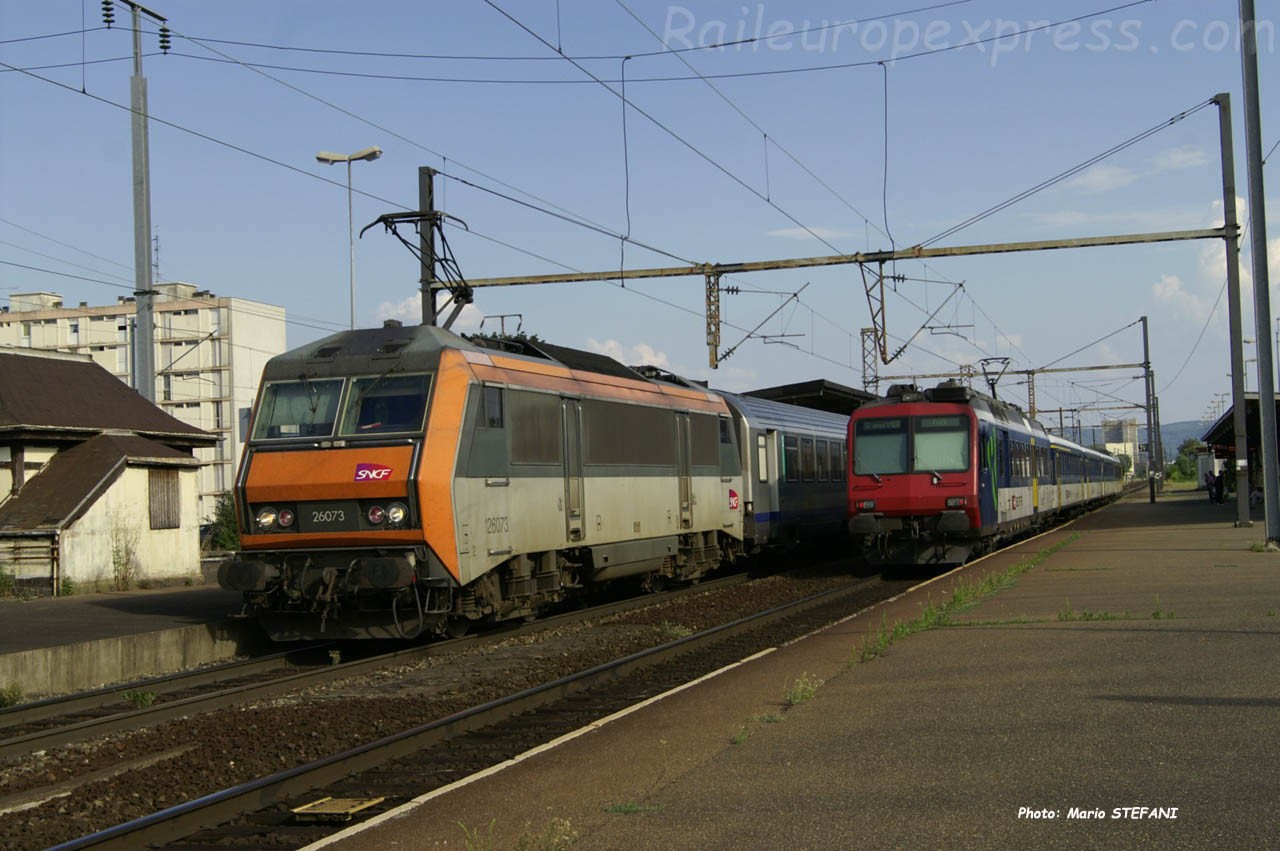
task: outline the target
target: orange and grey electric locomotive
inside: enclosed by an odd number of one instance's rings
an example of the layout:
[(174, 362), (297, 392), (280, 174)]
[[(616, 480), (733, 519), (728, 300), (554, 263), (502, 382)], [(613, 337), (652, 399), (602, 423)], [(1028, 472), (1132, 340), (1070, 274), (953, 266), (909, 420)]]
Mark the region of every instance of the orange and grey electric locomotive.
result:
[(742, 466), (730, 409), (722, 397), (703, 388), (650, 380), (606, 357), (537, 343), (518, 353), (477, 345), (438, 327), (394, 327), (342, 332), (271, 359), (264, 373), (235, 492), (242, 550), (219, 568), (219, 584), (241, 592), (272, 638), (355, 637), (403, 638), (455, 631), (475, 622), (524, 617), (598, 582), (641, 575), (649, 583), (695, 579), (743, 551)]

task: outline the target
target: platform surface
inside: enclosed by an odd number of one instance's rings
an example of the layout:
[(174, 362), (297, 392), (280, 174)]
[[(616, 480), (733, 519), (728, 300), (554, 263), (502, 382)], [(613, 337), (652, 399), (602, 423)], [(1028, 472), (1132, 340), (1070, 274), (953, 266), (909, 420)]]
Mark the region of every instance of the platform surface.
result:
[[(1234, 505), (1210, 505), (1202, 494), (1170, 494), (1151, 505), (1142, 493), (922, 587), (870, 613), (850, 618), (465, 785), (460, 784), (333, 838), (324, 847), (345, 849), (465, 849), (464, 826), (500, 849), (524, 846), (637, 851), (666, 849), (1007, 848), (1274, 848), (1280, 827), (1280, 554), (1254, 551), (1264, 527), (1234, 528)], [(956, 619), (965, 623), (906, 636), (870, 662), (855, 661), (860, 647), (883, 627), (914, 619), (927, 603), (948, 600), (952, 585), (996, 573), (1059, 544), (1062, 548)], [(783, 693), (802, 676), (823, 681), (811, 699), (787, 709)], [(571, 835), (572, 844), (557, 847), (548, 840)]]
[(207, 584), (197, 586), (76, 595), (62, 598), (43, 597), (30, 600), (0, 600), (0, 654), (5, 654), (216, 622), (241, 614), (243, 594)]

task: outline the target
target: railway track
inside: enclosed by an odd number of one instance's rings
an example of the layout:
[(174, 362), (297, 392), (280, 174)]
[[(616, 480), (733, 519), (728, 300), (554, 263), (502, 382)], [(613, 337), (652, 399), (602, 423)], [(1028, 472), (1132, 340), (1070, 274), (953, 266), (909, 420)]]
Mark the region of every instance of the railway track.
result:
[(211, 794), (57, 846), (61, 849), (98, 848), (134, 848), (143, 846), (261, 848), (300, 847), (342, 827), (300, 822), (292, 809), (323, 797), (376, 801), (362, 810), (361, 817), (381, 812), (420, 794), (507, 759), (626, 706), (768, 647), (780, 644), (893, 595), (906, 584), (863, 579), (693, 634), (491, 701), (315, 761)]
[[(726, 587), (748, 580), (744, 574), (737, 574), (694, 586), (548, 617), (538, 621), (471, 636), (367, 656), (365, 643), (315, 644), (282, 652), (114, 686), (13, 707), (0, 711), (0, 761), (110, 734), (153, 726), (181, 717), (205, 713), (302, 690), (347, 677), (360, 676), (388, 666), (456, 652), (465, 647), (622, 612), (704, 590)], [(342, 662), (341, 655), (361, 654), (361, 658)]]

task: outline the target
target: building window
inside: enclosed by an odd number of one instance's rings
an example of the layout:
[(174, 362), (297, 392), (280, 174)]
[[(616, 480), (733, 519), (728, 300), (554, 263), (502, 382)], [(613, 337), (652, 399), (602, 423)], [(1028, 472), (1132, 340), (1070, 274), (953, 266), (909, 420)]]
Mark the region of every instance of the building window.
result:
[(151, 529), (175, 529), (180, 527), (181, 514), (180, 509), (179, 470), (175, 469), (150, 469), (149, 474), (149, 508)]

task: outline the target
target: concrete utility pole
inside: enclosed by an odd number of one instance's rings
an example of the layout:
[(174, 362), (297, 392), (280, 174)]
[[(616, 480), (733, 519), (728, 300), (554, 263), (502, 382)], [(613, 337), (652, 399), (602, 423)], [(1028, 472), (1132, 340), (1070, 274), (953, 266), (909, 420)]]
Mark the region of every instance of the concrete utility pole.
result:
[(1143, 362), (1147, 437), (1147, 474), (1149, 486), (1149, 502), (1153, 504), (1156, 500), (1156, 466), (1154, 462), (1155, 455), (1156, 441), (1153, 425), (1153, 399), (1155, 394), (1149, 354), (1149, 332), (1147, 315), (1140, 316), (1143, 330)]
[(1254, 0), (1240, 0), (1242, 66), (1246, 137), (1246, 160), (1249, 188), (1248, 192), (1251, 221), (1251, 244), (1254, 290), (1255, 338), (1260, 342), (1257, 347), (1260, 423), (1260, 461), (1263, 475), (1266, 539), (1269, 544), (1280, 544), (1280, 477), (1277, 470), (1277, 428), (1275, 408), (1275, 388), (1270, 348), (1265, 342), (1270, 332), (1271, 315), (1267, 255), (1267, 241), (1259, 101), (1256, 30)]
[(1248, 502), (1248, 475), (1246, 467), (1248, 460), (1246, 406), (1244, 394), (1244, 368), (1241, 306), (1242, 302), (1239, 259), (1239, 231), (1236, 209), (1236, 194), (1230, 100), (1229, 93), (1220, 93), (1213, 98), (1219, 107), (1221, 160), (1223, 185), (1224, 219), (1223, 237), (1226, 251), (1227, 280), (1233, 416), (1233, 426), (1236, 442), (1237, 527), (1251, 526)]
[[(149, 401), (155, 402), (155, 370), (153, 304), (154, 294), (150, 253), (151, 229), (147, 95), (147, 83), (142, 70), (141, 19), (144, 14), (161, 25), (161, 48), (168, 50), (166, 18), (130, 0), (120, 0), (131, 9), (134, 72), (130, 82), (132, 119), (131, 123), (134, 221), (136, 330), (135, 338), (134, 387)], [(106, 24), (110, 27), (113, 17), (108, 6), (104, 10)]]

